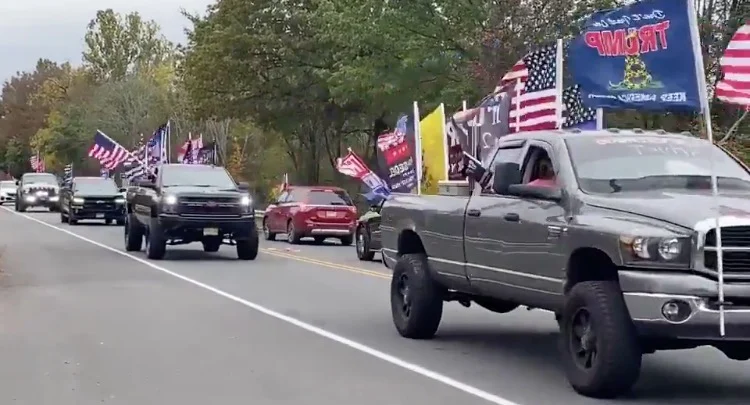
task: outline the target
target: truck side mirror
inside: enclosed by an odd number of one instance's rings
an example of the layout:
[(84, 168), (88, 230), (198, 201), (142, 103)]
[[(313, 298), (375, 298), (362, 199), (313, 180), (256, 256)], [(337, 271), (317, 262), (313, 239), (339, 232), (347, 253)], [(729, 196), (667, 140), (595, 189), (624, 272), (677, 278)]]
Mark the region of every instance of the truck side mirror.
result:
[(502, 162), (496, 164), (494, 168), (493, 182), (492, 187), (495, 193), (502, 195), (508, 195), (509, 187), (512, 185), (518, 185), (522, 182), (520, 167), (517, 163)]

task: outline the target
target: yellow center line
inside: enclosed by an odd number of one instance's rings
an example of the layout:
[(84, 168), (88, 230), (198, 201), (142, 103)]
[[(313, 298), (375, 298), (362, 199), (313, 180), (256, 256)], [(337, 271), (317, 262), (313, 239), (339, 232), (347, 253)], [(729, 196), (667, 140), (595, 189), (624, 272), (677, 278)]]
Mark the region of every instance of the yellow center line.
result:
[(282, 252), (277, 250), (273, 250), (262, 248), (260, 252), (270, 255), (294, 260), (310, 264), (313, 264), (338, 270), (342, 270), (378, 278), (390, 280), (391, 278), (390, 274), (383, 272), (375, 271), (343, 264), (315, 259), (304, 256), (300, 256)]

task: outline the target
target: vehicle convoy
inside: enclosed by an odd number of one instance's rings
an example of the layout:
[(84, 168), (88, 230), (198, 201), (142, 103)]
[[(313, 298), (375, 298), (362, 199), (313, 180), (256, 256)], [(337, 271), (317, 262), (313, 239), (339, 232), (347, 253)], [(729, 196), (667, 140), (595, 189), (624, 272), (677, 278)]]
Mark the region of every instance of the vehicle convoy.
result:
[(372, 261), (376, 253), (379, 253), (381, 248), (380, 215), (382, 200), (374, 203), (373, 201), (369, 211), (364, 214), (358, 219), (355, 234), (355, 244), (358, 259), (364, 261)]
[(263, 216), (263, 232), (266, 240), (275, 240), (278, 233), (286, 233), (288, 243), (299, 244), (303, 238), (313, 237), (315, 242), (319, 244), (324, 242), (329, 237), (338, 238), (343, 245), (351, 245), (357, 220), (357, 210), (346, 190), (336, 187), (288, 186), (273, 203), (268, 206)]
[(141, 251), (145, 239), (147, 257), (151, 259), (162, 259), (165, 255), (167, 245), (175, 245), (201, 242), (205, 252), (217, 252), (222, 244), (234, 245), (240, 260), (254, 260), (258, 255), (259, 242), (255, 223), (253, 202), (246, 183), (237, 184), (224, 168), (210, 165), (168, 164), (160, 166), (152, 181), (141, 181), (136, 189), (128, 192), (124, 238), (126, 251)]
[(4, 204), (7, 202), (15, 202), (17, 190), (16, 182), (13, 180), (5, 180), (0, 182), (0, 205)]
[(42, 207), (47, 208), (51, 211), (59, 211), (59, 191), (60, 189), (57, 177), (53, 174), (49, 173), (26, 173), (22, 175), (21, 179), (16, 181), (17, 188), (15, 204), (15, 210), (19, 212), (25, 212), (27, 208), (38, 207)]
[(103, 220), (107, 224), (114, 222), (123, 226), (125, 218), (125, 201), (113, 179), (98, 177), (74, 177), (60, 189), (60, 216), (61, 222), (76, 225), (81, 220)]
[[(726, 151), (705, 141), (687, 135), (640, 131), (609, 130), (580, 132), (544, 131), (515, 134), (501, 138), (487, 168), (494, 168), (490, 188), (469, 184), (464, 194), (424, 196), (394, 194), (381, 211), (384, 264), (393, 269), (390, 300), (395, 327), (404, 338), (429, 339), (437, 332), (445, 301), (457, 301), (467, 307), (473, 302), (496, 313), (506, 313), (522, 305), (554, 312), (560, 328), (560, 343), (566, 375), (573, 388), (584, 396), (612, 398), (629, 391), (640, 373), (642, 355), (660, 350), (715, 346), (732, 360), (750, 359), (750, 169)], [(711, 155), (718, 180), (723, 253), (724, 335), (720, 332), (720, 311), (716, 240), (716, 199), (711, 196)]]

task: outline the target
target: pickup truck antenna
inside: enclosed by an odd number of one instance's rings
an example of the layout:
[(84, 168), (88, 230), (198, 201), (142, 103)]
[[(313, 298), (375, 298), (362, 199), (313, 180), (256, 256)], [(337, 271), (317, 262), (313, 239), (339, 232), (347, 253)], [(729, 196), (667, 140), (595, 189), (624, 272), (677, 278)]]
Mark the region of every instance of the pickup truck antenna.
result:
[(719, 321), (720, 336), (725, 337), (725, 320), (724, 305), (725, 305), (723, 260), (722, 243), (720, 221), (721, 210), (718, 189), (718, 181), (715, 169), (714, 154), (714, 145), (710, 107), (708, 98), (704, 64), (703, 62), (701, 42), (698, 29), (697, 14), (695, 7), (694, 2), (688, 0), (688, 13), (690, 20), (690, 27), (694, 59), (695, 60), (697, 81), (707, 138), (710, 143), (710, 153), (709, 158), (711, 178), (712, 199), (715, 207), (715, 230), (716, 268), (718, 275), (718, 287)]

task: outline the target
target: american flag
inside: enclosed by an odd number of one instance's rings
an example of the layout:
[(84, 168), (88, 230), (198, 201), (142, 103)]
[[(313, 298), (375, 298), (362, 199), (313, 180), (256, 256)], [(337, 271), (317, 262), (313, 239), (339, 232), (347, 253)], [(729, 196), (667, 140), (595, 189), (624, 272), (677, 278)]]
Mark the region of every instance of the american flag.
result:
[(509, 118), (510, 132), (542, 130), (557, 128), (557, 92), (556, 83), (557, 45), (544, 47), (528, 54), (514, 65), (510, 71), (500, 80), (497, 91), (511, 87), (512, 97)]
[(717, 83), (716, 90), (716, 94), (717, 98), (725, 102), (750, 107), (750, 21), (741, 26), (730, 41), (720, 61), (724, 76), (722, 80)]
[(122, 173), (122, 176), (130, 181), (132, 181), (137, 178), (145, 176), (149, 171), (147, 167), (143, 165), (139, 165), (132, 168)]
[(118, 143), (110, 138), (98, 129), (94, 137), (94, 143), (90, 149), (87, 156), (98, 159), (103, 168), (113, 170), (133, 155), (130, 152)]
[(596, 117), (596, 110), (584, 106), (581, 96), (581, 90), (579, 85), (566, 87), (563, 92), (563, 104), (564, 108), (562, 128), (582, 127), (593, 122), (595, 125)]
[(140, 162), (138, 161), (145, 161), (145, 151), (146, 147), (144, 143), (144, 137), (142, 132), (138, 141), (135, 147), (131, 152), (131, 155), (124, 163), (125, 166), (131, 166)]
[(30, 163), (32, 170), (39, 173), (44, 172), (46, 171), (46, 167), (44, 161), (38, 153), (35, 155), (30, 157)]
[(73, 164), (71, 163), (67, 165), (66, 165), (63, 170), (63, 182), (66, 183), (71, 181), (73, 176)]

